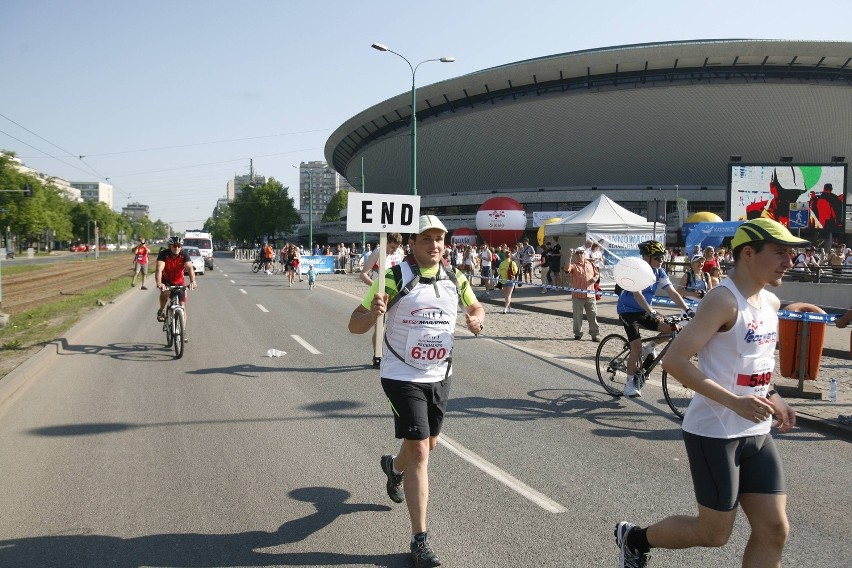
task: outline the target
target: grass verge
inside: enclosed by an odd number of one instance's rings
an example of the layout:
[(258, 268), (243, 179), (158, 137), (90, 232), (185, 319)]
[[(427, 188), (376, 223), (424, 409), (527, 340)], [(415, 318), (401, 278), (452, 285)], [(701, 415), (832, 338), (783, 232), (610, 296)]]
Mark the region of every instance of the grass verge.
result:
[(99, 308), (98, 302), (110, 303), (118, 296), (129, 289), (130, 277), (121, 277), (99, 288), (44, 304), (25, 312), (11, 316), (8, 328), (0, 329), (0, 379), (44, 346), (59, 337), (85, 316)]

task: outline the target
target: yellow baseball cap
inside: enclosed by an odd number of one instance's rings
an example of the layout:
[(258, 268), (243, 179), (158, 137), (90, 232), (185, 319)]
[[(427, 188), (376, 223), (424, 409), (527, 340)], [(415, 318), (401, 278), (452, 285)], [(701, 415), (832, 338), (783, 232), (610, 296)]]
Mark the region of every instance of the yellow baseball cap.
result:
[(796, 246), (809, 244), (809, 241), (796, 237), (783, 225), (769, 218), (758, 218), (746, 222), (739, 226), (731, 242), (731, 248), (735, 249), (740, 246), (748, 243), (760, 241), (766, 241), (784, 245)]

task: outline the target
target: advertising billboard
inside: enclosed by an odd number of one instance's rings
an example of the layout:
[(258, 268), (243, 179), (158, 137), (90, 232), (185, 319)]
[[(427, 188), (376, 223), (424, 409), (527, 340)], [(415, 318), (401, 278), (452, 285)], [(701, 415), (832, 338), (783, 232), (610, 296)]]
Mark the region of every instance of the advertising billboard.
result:
[(748, 164), (730, 163), (729, 168), (728, 201), (728, 213), (730, 221), (741, 221), (762, 217), (771, 218), (793, 229), (799, 228), (816, 229), (826, 233), (840, 233), (845, 231), (846, 181), (846, 164)]

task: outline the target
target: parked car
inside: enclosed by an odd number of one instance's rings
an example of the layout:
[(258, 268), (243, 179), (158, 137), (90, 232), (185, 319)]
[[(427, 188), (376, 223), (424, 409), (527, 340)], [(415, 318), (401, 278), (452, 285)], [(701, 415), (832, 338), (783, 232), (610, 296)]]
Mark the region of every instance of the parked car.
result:
[(205, 261), (201, 251), (198, 247), (190, 246), (184, 246), (183, 249), (189, 256), (192, 262), (194, 271), (197, 275), (203, 275), (205, 271)]
[(86, 252), (88, 249), (87, 245), (83, 244), (79, 244), (75, 245), (72, 245), (69, 249), (70, 252)]

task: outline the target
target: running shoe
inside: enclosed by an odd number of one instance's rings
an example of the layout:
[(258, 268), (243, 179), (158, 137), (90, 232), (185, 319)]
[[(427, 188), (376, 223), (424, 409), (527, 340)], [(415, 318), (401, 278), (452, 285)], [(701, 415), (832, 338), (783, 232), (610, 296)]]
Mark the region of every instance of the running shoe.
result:
[(165, 320), (165, 315), (163, 310), (158, 310), (157, 313), (157, 321), (160, 322), (164, 322)]
[(626, 381), (623, 393), (625, 397), (626, 396), (630, 398), (641, 397), (641, 392), (640, 379), (637, 377), (628, 377), (627, 381)]
[(410, 545), (412, 558), (415, 568), (431, 568), (441, 566), (442, 564), (435, 553), (432, 549), (427, 535), (424, 532), (421, 539), (419, 534)]
[(616, 543), (620, 550), (619, 568), (642, 568), (648, 565), (651, 553), (638, 551), (627, 546), (626, 541), (628, 535), (637, 525), (622, 521), (616, 525), (614, 533)]
[(403, 473), (398, 474), (393, 471), (393, 455), (383, 455), (380, 462), (381, 467), (387, 478), (387, 482), (386, 486), (387, 492), (391, 500), (396, 503), (401, 503), (405, 499), (403, 487)]

